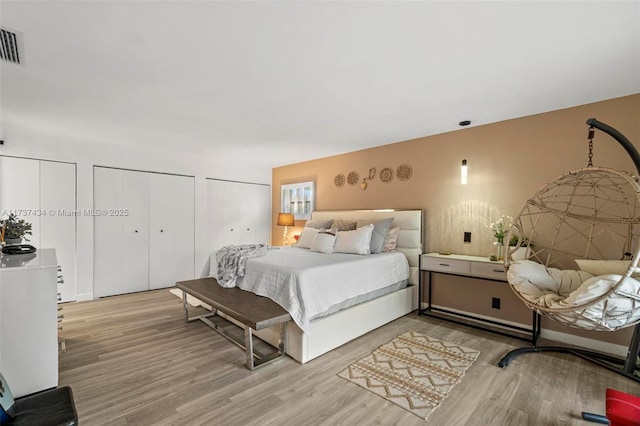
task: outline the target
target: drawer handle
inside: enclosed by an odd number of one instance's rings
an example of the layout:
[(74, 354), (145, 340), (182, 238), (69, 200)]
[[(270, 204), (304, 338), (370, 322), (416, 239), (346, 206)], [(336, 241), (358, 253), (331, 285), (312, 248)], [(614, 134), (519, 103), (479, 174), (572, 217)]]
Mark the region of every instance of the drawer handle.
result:
[(449, 267), (450, 265), (451, 264), (440, 263), (439, 266), (445, 266)]
[(502, 273), (505, 271), (503, 270), (498, 270), (494, 269), (493, 271), (495, 272)]

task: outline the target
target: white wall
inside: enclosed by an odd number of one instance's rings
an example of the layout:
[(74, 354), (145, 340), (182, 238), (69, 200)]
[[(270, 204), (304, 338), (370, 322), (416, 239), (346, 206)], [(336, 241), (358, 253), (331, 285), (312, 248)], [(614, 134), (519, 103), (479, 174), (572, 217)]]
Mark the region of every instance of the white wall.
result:
[[(40, 132), (36, 129), (29, 129), (2, 122), (0, 129), (1, 138), (5, 143), (0, 148), (0, 154), (32, 158), (72, 162), (77, 164), (77, 207), (80, 212), (93, 207), (93, 166), (96, 165), (195, 176), (195, 276), (205, 276), (208, 271), (204, 269), (208, 259), (206, 211), (206, 178), (214, 178), (266, 184), (271, 185), (271, 168), (250, 163), (251, 158), (204, 158), (197, 153), (179, 153), (180, 141), (176, 141), (176, 152), (170, 152), (143, 150), (119, 144), (73, 138)], [(76, 290), (77, 300), (93, 299), (93, 218), (89, 216), (79, 216), (77, 223), (77, 283)]]

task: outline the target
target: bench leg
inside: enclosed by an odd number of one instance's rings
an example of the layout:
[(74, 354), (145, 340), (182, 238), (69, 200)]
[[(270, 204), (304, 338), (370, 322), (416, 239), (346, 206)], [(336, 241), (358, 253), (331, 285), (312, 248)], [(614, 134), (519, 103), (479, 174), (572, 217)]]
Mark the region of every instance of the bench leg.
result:
[(187, 323), (198, 320), (202, 320), (216, 315), (217, 311), (213, 307), (211, 312), (207, 314), (197, 315), (199, 316), (191, 317), (189, 315), (189, 310), (188, 297), (187, 293), (183, 290), (183, 305), (185, 317), (185, 322)]
[(249, 326), (244, 329), (245, 342), (246, 358), (246, 364), (248, 369), (253, 370), (257, 367), (254, 362), (253, 343), (253, 339), (252, 330)]
[(287, 323), (282, 323), (280, 326), (280, 331), (278, 347), (276, 352), (270, 355), (262, 357), (255, 353), (253, 349), (253, 330), (249, 327), (244, 328), (245, 342), (244, 346), (246, 353), (246, 364), (248, 369), (253, 370), (263, 365), (280, 358), (286, 356), (287, 328)]
[(237, 336), (231, 335), (225, 332), (225, 330), (210, 320), (208, 319), (217, 314), (217, 310), (213, 307), (211, 313), (190, 317), (189, 314), (189, 305), (187, 301), (187, 293), (183, 290), (183, 305), (185, 313), (185, 322), (190, 322), (198, 320), (203, 322), (215, 331), (232, 342), (245, 349), (246, 355), (246, 365), (248, 369), (253, 370), (271, 361), (285, 356), (286, 352), (287, 332), (287, 323), (281, 323), (278, 347), (275, 353), (265, 356), (254, 352), (253, 339), (253, 330), (249, 327), (244, 326), (244, 342)]

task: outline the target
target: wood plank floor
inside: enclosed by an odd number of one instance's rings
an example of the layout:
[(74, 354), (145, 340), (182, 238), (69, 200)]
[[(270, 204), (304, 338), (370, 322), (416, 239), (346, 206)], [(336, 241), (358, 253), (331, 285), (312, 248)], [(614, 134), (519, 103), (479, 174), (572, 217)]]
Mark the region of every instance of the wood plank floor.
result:
[[(83, 302), (64, 304), (64, 328), (61, 333), (66, 340), (67, 351), (60, 354), (60, 384), (72, 386), (81, 425), (269, 425), (273, 424), (318, 425), (425, 425), (587, 425), (580, 418), (581, 411), (603, 413), (605, 388), (610, 387), (638, 395), (640, 385), (581, 359), (563, 354), (531, 354), (520, 357), (503, 370), (496, 363), (509, 350), (522, 346), (523, 342), (433, 319), (410, 314), (353, 341), (304, 365), (287, 358), (252, 372), (246, 369), (244, 352), (200, 322), (185, 324), (181, 300), (165, 289)], [(480, 350), (480, 357), (426, 422), (387, 401), (335, 375), (348, 365), (408, 329)]]

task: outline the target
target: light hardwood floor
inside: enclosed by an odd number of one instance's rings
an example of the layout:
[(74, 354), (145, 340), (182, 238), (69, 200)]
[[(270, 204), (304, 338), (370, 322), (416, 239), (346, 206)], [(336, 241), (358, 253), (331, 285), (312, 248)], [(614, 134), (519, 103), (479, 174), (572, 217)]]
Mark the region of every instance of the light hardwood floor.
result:
[[(276, 424), (299, 425), (425, 425), (590, 425), (580, 419), (581, 411), (603, 413), (605, 388), (609, 387), (640, 395), (640, 385), (581, 359), (563, 354), (531, 354), (520, 357), (503, 370), (496, 363), (509, 350), (522, 346), (524, 342), (433, 319), (410, 314), (359, 338), (304, 365), (287, 358), (252, 372), (245, 367), (244, 352), (200, 322), (185, 324), (181, 300), (165, 289), (64, 305), (64, 329), (67, 351), (60, 354), (60, 385), (70, 385), (73, 390), (81, 425), (265, 425)], [(408, 329), (480, 350), (480, 357), (426, 422), (387, 401), (335, 375), (348, 365)]]

